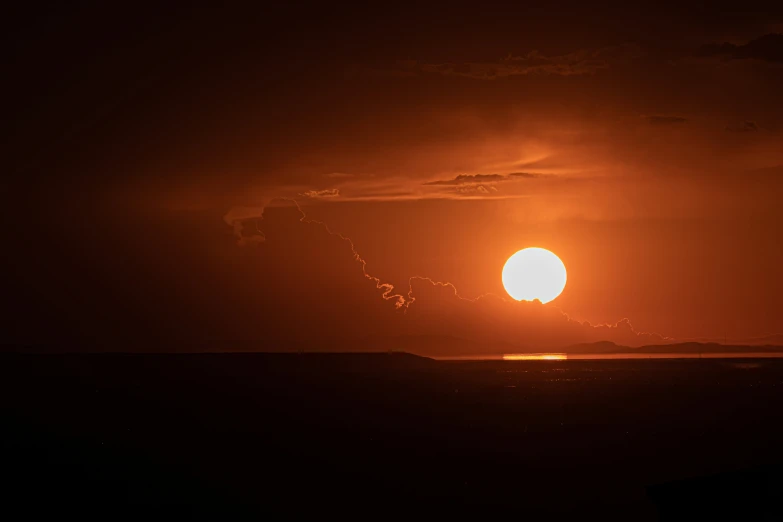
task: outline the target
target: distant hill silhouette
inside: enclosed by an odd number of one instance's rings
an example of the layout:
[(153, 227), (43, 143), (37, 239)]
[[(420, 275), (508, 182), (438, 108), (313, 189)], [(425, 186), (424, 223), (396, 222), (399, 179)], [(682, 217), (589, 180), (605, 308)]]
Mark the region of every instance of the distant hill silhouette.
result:
[(402, 351), (429, 357), (464, 357), (499, 356), (510, 354), (556, 353), (576, 355), (623, 354), (708, 354), (733, 353), (783, 353), (783, 345), (748, 345), (689, 342), (635, 347), (619, 345), (609, 341), (576, 344), (558, 349), (539, 348), (526, 346), (517, 346), (507, 343), (488, 343), (447, 336), (413, 336), (409, 337), (387, 337), (369, 341), (363, 348), (375, 351)]
[(447, 336), (402, 336), (400, 337), (386, 337), (369, 340), (361, 348), (373, 351), (402, 351), (429, 357), (460, 357), (500, 356), (508, 354), (545, 353), (557, 353), (577, 355), (608, 354), (700, 354), (737, 353), (783, 353), (783, 345), (748, 345), (688, 342), (637, 347), (619, 345), (609, 341), (576, 344), (558, 349), (539, 348), (527, 346), (518, 346), (508, 343), (490, 343)]
[(601, 341), (593, 343), (582, 343), (566, 347), (562, 349), (562, 353), (571, 354), (598, 354), (619, 353), (638, 350), (638, 349), (620, 345), (609, 341)]
[(772, 353), (779, 352), (783, 353), (783, 346), (779, 345), (742, 345), (728, 344), (688, 342), (665, 345), (659, 345), (643, 346), (639, 348), (617, 347), (622, 349), (619, 353), (683, 353), (687, 354), (706, 353)]
[(529, 353), (537, 351), (528, 347), (515, 345), (510, 343), (491, 343), (444, 335), (420, 335), (416, 336), (392, 336), (366, 339), (364, 347), (374, 351), (403, 351), (431, 357), (443, 357), (489, 355), (499, 355), (511, 353)]
[[(452, 357), (480, 358), (485, 357), (494, 358), (509, 354), (559, 353), (571, 355), (644, 354), (694, 354), (749, 353), (783, 353), (783, 342), (776, 344), (727, 344), (696, 342), (686, 342), (636, 347), (620, 345), (607, 341), (577, 344), (555, 349), (498, 342), (485, 342), (445, 335), (422, 335), (418, 336), (382, 336), (353, 340), (325, 338), (317, 343), (292, 343), (284, 345), (255, 340), (215, 341), (199, 343), (181, 343), (165, 342), (98, 344), (31, 345), (27, 346), (5, 345), (0, 351), (8, 353), (152, 353), (165, 354), (188, 353), (294, 353), (323, 354), (406, 353), (424, 357), (444, 358)], [(776, 340), (777, 336), (771, 336), (768, 340)]]
[(569, 346), (562, 349), (562, 353), (583, 355), (590, 354), (708, 354), (733, 353), (783, 353), (783, 345), (743, 345), (689, 342), (660, 345), (648, 345), (635, 348), (616, 344), (611, 342), (603, 341), (594, 343), (587, 343)]
[(708, 338), (697, 338), (683, 339), (682, 342), (688, 342), (706, 344), (722, 344), (738, 346), (783, 346), (783, 334), (773, 334), (771, 335), (747, 338), (742, 338), (728, 339), (728, 341), (720, 342), (724, 339)]

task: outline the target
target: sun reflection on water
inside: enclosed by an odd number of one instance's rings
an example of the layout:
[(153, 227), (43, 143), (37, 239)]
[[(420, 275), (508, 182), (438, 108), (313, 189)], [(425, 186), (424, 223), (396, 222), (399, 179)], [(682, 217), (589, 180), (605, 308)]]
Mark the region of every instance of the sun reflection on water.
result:
[(518, 360), (567, 360), (567, 354), (553, 353), (546, 353), (542, 354), (503, 354), (503, 360), (515, 361)]

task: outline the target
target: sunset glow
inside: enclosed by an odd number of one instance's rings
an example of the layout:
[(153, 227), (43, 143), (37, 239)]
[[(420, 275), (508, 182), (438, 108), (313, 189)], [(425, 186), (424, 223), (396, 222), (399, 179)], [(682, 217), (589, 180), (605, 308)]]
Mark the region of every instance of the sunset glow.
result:
[(427, 518), (505, 520), (783, 520), (783, 268), (783, 3), (573, 2), (421, 2), (414, 3), (264, 2), (217, 3), (15, 2), (3, 10), (4, 134), (2, 142), (2, 313), (0, 317), (0, 375), (5, 509), (41, 518), (160, 511), (227, 519), (346, 520)]

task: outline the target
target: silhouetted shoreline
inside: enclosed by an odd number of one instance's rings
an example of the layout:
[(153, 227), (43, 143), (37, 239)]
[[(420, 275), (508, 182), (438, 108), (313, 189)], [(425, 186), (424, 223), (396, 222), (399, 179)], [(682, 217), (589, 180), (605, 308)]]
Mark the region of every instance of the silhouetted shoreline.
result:
[[(110, 509), (115, 513), (151, 508), (198, 515), (215, 514), (295, 519), (319, 517), (382, 518), (414, 512), (441, 516), (507, 514), (574, 515), (654, 521), (656, 510), (686, 492), (686, 502), (699, 513), (721, 513), (753, 501), (742, 513), (770, 510), (776, 489), (764, 489), (775, 474), (743, 473), (783, 460), (779, 414), (783, 406), (783, 360), (654, 360), (440, 361), (403, 353), (209, 354), (6, 354), (0, 355), (0, 405), (2, 409), (2, 446), (9, 457), (5, 472), (15, 477), (7, 496), (37, 512)], [(735, 477), (736, 499), (725, 495), (705, 508), (703, 486), (678, 485), (682, 480), (728, 473)], [(689, 500), (688, 488), (703, 491)]]
[(339, 340), (326, 341), (320, 345), (304, 344), (283, 346), (257, 341), (226, 341), (206, 343), (143, 343), (91, 344), (71, 343), (63, 345), (7, 345), (0, 348), (0, 353), (77, 354), (81, 353), (148, 354), (224, 353), (295, 354), (329, 354), (340, 356), (350, 354), (360, 357), (364, 354), (393, 353), (440, 359), (456, 358), (495, 359), (511, 354), (557, 354), (593, 357), (612, 356), (616, 358), (627, 356), (633, 358), (642, 355), (665, 355), (697, 357), (723, 354), (730, 357), (783, 356), (783, 345), (740, 345), (690, 342), (630, 347), (604, 341), (560, 347), (527, 347), (501, 343), (485, 343), (447, 336), (405, 336), (401, 337), (381, 337), (350, 344)]

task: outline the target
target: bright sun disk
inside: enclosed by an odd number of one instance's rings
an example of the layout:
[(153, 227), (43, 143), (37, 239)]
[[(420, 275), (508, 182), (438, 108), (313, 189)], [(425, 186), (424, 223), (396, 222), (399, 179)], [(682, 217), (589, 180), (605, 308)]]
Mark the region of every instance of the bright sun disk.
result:
[(502, 269), (502, 281), (505, 289), (512, 298), (519, 301), (523, 300), (530, 301), (537, 299), (543, 303), (550, 302), (560, 295), (566, 284), (567, 277), (565, 266), (558, 256), (546, 249), (535, 247), (531, 247), (518, 251), (509, 258)]

